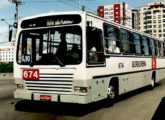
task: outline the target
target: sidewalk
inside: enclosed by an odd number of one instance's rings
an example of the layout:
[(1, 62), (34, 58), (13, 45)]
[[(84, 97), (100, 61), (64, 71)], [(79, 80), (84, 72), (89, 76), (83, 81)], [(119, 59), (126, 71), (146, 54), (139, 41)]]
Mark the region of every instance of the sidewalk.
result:
[(13, 74), (14, 73), (0, 73), (0, 80), (13, 80), (14, 79)]

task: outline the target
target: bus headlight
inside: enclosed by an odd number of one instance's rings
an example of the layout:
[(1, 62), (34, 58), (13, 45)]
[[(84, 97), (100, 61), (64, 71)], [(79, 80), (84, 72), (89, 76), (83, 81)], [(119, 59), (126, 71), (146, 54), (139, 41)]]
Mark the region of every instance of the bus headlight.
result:
[(86, 87), (81, 87), (75, 86), (74, 88), (74, 92), (85, 93), (89, 92), (88, 91), (88, 88)]
[(16, 84), (16, 88), (19, 89), (23, 89), (25, 87), (21, 84)]

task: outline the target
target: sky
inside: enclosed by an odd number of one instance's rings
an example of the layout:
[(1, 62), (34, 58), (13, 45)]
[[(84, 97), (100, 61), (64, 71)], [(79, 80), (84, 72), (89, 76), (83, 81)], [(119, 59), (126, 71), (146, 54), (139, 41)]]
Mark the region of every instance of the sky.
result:
[[(20, 19), (21, 18), (39, 14), (43, 13), (47, 13), (53, 11), (57, 12), (64, 11), (77, 11), (78, 9), (78, 0), (20, 0), (22, 1), (22, 5), (19, 5), (18, 13)], [(7, 23), (12, 25), (14, 22), (15, 6), (11, 1), (13, 0), (0, 0), (0, 46), (5, 46), (11, 44), (9, 43), (8, 42), (8, 33), (9, 29)], [(96, 12), (98, 7), (99, 6), (103, 5), (116, 3), (121, 2), (126, 2), (129, 6), (131, 8), (139, 8), (140, 6), (144, 6), (148, 3), (151, 2), (155, 2), (159, 0), (80, 0), (80, 4), (86, 6), (86, 11), (89, 11)], [(7, 22), (1, 21), (1, 19), (5, 19)], [(159, 1), (163, 1), (165, 0), (161, 0)]]

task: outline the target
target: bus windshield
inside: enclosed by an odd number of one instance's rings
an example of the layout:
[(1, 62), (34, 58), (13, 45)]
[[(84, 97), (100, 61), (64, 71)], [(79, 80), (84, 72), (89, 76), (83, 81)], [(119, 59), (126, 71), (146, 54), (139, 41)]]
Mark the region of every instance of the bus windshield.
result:
[(82, 60), (82, 31), (80, 27), (78, 26), (68, 26), (66, 27), (61, 27), (45, 29), (27, 30), (22, 31), (19, 36), (18, 46), (17, 53), (17, 60), (18, 64), (27, 65), (61, 65), (59, 66), (69, 65), (80, 64)]

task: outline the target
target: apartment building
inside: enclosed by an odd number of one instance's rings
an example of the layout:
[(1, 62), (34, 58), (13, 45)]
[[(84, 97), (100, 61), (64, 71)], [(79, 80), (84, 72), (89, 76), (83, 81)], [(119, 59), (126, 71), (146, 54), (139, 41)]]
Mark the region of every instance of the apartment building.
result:
[(102, 6), (99, 6), (98, 9), (98, 16), (99, 16), (106, 19), (106, 20), (116, 22), (116, 23), (124, 25), (130, 28), (132, 28), (132, 9), (131, 9), (127, 6), (129, 5), (124, 2), (121, 3), (111, 4), (110, 4)]
[(165, 40), (165, 0), (163, 3), (163, 1), (161, 2), (156, 2), (148, 3), (146, 6), (140, 7), (139, 14), (140, 12), (140, 31), (142, 31), (153, 35), (157, 37), (162, 38)]
[(14, 61), (14, 46), (2, 47), (1, 45), (0, 50), (0, 62), (7, 62), (5, 63), (10, 62)]

